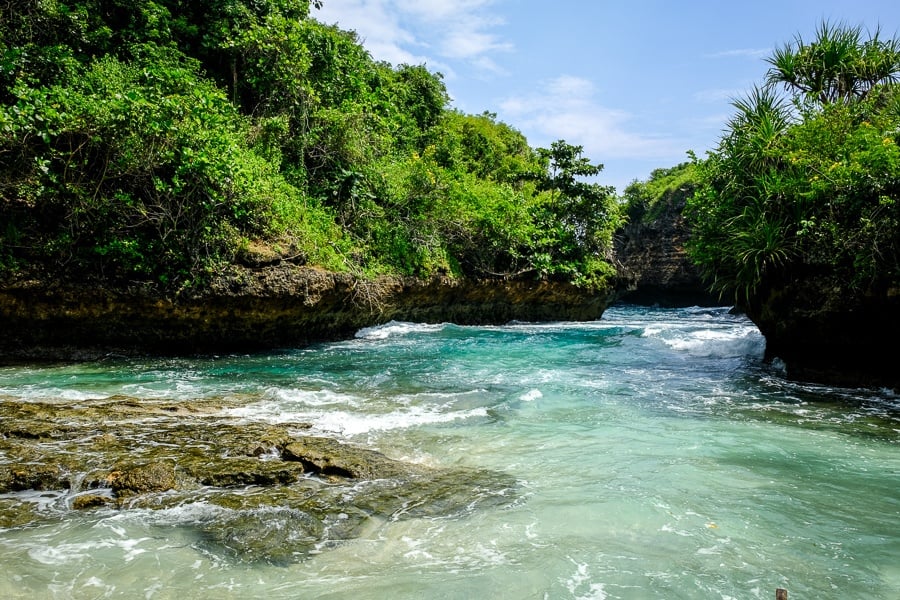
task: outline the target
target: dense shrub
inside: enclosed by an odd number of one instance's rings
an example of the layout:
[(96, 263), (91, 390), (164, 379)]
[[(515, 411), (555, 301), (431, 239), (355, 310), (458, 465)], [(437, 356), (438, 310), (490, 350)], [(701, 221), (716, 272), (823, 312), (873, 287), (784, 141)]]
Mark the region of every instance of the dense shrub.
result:
[[(895, 82), (900, 75), (900, 41), (862, 38), (860, 29), (824, 23), (811, 43), (800, 40), (773, 54), (767, 85), (735, 102), (736, 111), (716, 151), (696, 164), (703, 184), (689, 203), (688, 212), (695, 232), (690, 252), (712, 282), (714, 290), (745, 303), (794, 278), (826, 274), (859, 293), (882, 293), (900, 281), (900, 90)], [(778, 92), (778, 85), (787, 89), (787, 96)]]
[(585, 285), (604, 286), (612, 230), (619, 219), (611, 189), (583, 180), (598, 175), (600, 168), (581, 156), (581, 148), (558, 142), (549, 149), (533, 149), (519, 132), (487, 113), (475, 116), (452, 110), (441, 76), (422, 67), (374, 62), (354, 35), (310, 19), (309, 3), (293, 0), (138, 0), (130, 2), (91, 0), (25, 0), (0, 7), (0, 258), (0, 274), (37, 268), (70, 275), (151, 281), (178, 288), (198, 284), (250, 245), (330, 268), (363, 274), (400, 273), (426, 277), (435, 273), (490, 277), (557, 277)]

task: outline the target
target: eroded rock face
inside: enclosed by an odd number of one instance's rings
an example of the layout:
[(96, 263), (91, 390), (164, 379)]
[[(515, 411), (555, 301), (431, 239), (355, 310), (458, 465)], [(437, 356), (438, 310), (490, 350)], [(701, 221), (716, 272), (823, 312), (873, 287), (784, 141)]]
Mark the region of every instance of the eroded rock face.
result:
[(685, 194), (675, 191), (660, 201), (652, 218), (636, 218), (617, 233), (615, 248), (622, 283), (621, 300), (637, 304), (671, 307), (688, 306), (715, 306), (723, 304), (718, 298), (708, 292), (708, 287), (701, 279), (699, 272), (687, 256), (685, 245), (689, 236), (689, 230), (682, 215), (686, 199)]
[(601, 293), (589, 292), (566, 283), (530, 280), (498, 281), (474, 281), (440, 277), (425, 281), (412, 278), (384, 278), (373, 282), (285, 262), (256, 268), (234, 267), (211, 283), (202, 293), (169, 298), (145, 286), (106, 288), (102, 284), (17, 281), (0, 286), (0, 357), (28, 359), (32, 358), (89, 359), (113, 353), (152, 353), (179, 354), (238, 351), (301, 345), (351, 337), (358, 329), (395, 320), (468, 324), (502, 324), (510, 321), (591, 320), (599, 318), (613, 297), (612, 289)]
[[(892, 348), (900, 337), (900, 288), (862, 291), (851, 289), (847, 282), (838, 280), (826, 268), (817, 272), (797, 275), (790, 281), (771, 286), (750, 303), (740, 307), (759, 328), (766, 339), (766, 356), (783, 361), (789, 378), (851, 386), (885, 386), (900, 390), (900, 371)], [(639, 304), (667, 306), (720, 305), (721, 301), (709, 293), (683, 249), (690, 234), (682, 216), (685, 203), (685, 195), (670, 193), (661, 203), (652, 219), (637, 218), (618, 233), (616, 249), (621, 278), (624, 283), (621, 299)]]
[(789, 377), (798, 379), (850, 386), (882, 386), (900, 390), (900, 370), (897, 359), (896, 345), (900, 335), (900, 288), (854, 292), (842, 281), (824, 275), (792, 281), (769, 289), (747, 307), (747, 313), (766, 338), (766, 356), (783, 361)]
[[(303, 435), (308, 426), (300, 422), (276, 426), (260, 423), (248, 423), (224, 416), (222, 409), (230, 400), (172, 404), (117, 397), (110, 400), (47, 404), (0, 400), (0, 495), (0, 527), (20, 527), (62, 517), (70, 510), (78, 512), (198, 507), (185, 522), (173, 524), (192, 529), (208, 550), (236, 561), (282, 563), (296, 561), (357, 536), (383, 521), (436, 516), (461, 516), (486, 507), (508, 505), (518, 498), (518, 483), (506, 474), (480, 469), (436, 469), (394, 460), (379, 452), (332, 439)], [(42, 503), (32, 504), (33, 490), (41, 491)]]

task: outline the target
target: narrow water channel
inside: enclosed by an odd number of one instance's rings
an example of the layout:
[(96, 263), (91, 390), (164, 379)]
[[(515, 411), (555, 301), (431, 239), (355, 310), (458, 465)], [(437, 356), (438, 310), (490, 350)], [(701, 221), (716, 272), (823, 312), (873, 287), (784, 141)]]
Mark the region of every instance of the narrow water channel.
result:
[[(361, 331), (354, 340), (262, 355), (0, 368), (0, 400), (71, 406), (98, 402), (215, 404), (221, 416), (246, 425), (308, 423), (306, 434), (339, 438), (421, 466), (494, 474), (497, 483), (470, 481), (471, 502), (421, 508), (407, 500), (389, 515), (369, 515), (352, 536), (309, 541), (309, 551), (289, 561), (265, 553), (229, 552), (227, 543), (210, 544), (210, 531), (232, 527), (240, 510), (276, 532), (303, 513), (286, 499), (273, 507), (252, 509), (224, 506), (199, 498), (155, 507), (71, 509), (71, 496), (79, 490), (10, 492), (0, 495), (0, 509), (28, 503), (36, 516), (0, 529), (0, 598), (387, 598), (772, 599), (778, 586), (789, 590), (792, 598), (900, 598), (900, 398), (884, 390), (843, 389), (787, 382), (761, 359), (765, 343), (751, 323), (722, 309), (653, 309), (614, 306), (598, 322), (469, 327), (396, 323)], [(139, 431), (160, 426), (151, 418), (131, 424)], [(237, 492), (251, 496), (260, 492), (250, 484)], [(0, 452), (0, 468), (8, 468), (10, 455)]]

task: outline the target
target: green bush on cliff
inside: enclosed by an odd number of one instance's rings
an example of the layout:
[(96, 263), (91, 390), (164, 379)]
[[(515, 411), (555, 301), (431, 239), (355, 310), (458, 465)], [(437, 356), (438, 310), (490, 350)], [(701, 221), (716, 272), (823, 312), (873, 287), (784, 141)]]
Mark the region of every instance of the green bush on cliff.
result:
[(342, 233), (319, 214), (323, 209), (308, 205), (303, 214), (290, 214), (291, 208), (304, 200), (286, 183), (274, 164), (253, 152), (248, 145), (250, 126), (219, 89), (197, 76), (197, 66), (177, 55), (174, 59), (158, 51), (144, 60), (123, 61), (107, 56), (76, 69), (59, 83), (38, 88), (19, 85), (12, 90), (17, 102), (5, 108), (0, 143), (7, 157), (3, 164), (4, 208), (8, 231), (15, 231), (17, 257), (22, 260), (48, 261), (76, 271), (95, 269), (109, 276), (143, 275), (154, 278), (187, 277), (230, 257), (241, 236), (276, 236), (304, 224), (304, 240), (321, 240), (318, 249), (313, 243), (303, 249), (324, 264), (330, 259), (326, 240), (339, 240)]
[(670, 200), (674, 199), (679, 202), (683, 202), (694, 193), (698, 183), (697, 165), (693, 162), (685, 162), (670, 168), (661, 168), (653, 170), (646, 181), (634, 181), (625, 188), (621, 199), (625, 215), (630, 223), (650, 222), (659, 217)]
[(798, 40), (773, 54), (767, 84), (734, 103), (736, 110), (716, 151), (696, 164), (703, 184), (690, 201), (687, 212), (695, 232), (690, 250), (718, 293), (734, 296), (739, 302), (752, 302), (767, 290), (799, 277), (828, 275), (863, 293), (881, 293), (900, 282), (900, 90), (895, 83), (900, 75), (900, 41), (881, 39), (877, 33), (865, 40), (859, 28), (823, 23), (811, 43)]
[(263, 246), (292, 259), (364, 275), (382, 274), (557, 277), (583, 285), (604, 286), (611, 233), (618, 219), (610, 189), (580, 181), (600, 169), (572, 169), (560, 180), (554, 151), (567, 150), (574, 165), (590, 165), (579, 148), (560, 142), (549, 150), (532, 149), (520, 133), (490, 114), (468, 115), (452, 110), (441, 76), (422, 67), (374, 62), (353, 34), (314, 21), (307, 2), (292, 0), (219, 1), (141, 0), (125, 4), (91, 0), (25, 0), (0, 8), (0, 240), (0, 274), (39, 269), (56, 274), (151, 281), (177, 287), (196, 285), (247, 247)]

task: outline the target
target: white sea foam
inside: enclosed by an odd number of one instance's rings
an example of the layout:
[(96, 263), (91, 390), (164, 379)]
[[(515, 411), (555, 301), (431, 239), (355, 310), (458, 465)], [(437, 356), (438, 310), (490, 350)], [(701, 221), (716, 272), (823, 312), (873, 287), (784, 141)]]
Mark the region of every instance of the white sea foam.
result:
[(312, 390), (277, 388), (269, 388), (266, 394), (277, 400), (282, 407), (309, 407), (342, 406), (358, 407), (363, 401), (360, 397), (327, 389)]
[(519, 398), (520, 400), (528, 402), (533, 401), (539, 399), (543, 397), (543, 395), (541, 391), (537, 389), (533, 389), (523, 394)]
[(6, 396), (15, 397), (23, 401), (44, 402), (56, 400), (73, 401), (77, 402), (95, 400), (102, 400), (110, 397), (112, 394), (105, 393), (97, 391), (90, 391), (68, 388), (33, 386), (23, 386), (16, 388), (0, 388), (0, 396)]
[(584, 563), (579, 563), (570, 558), (570, 560), (576, 567), (575, 573), (569, 578), (562, 582), (573, 597), (582, 600), (604, 600), (608, 597), (602, 584), (590, 582), (591, 578), (590, 571), (588, 565)]
[(205, 523), (230, 510), (220, 506), (203, 501), (197, 501), (173, 507), (155, 510), (135, 510), (119, 513), (103, 519), (95, 525), (96, 529), (110, 530), (121, 538), (123, 543), (130, 542), (125, 537), (130, 528), (137, 524), (142, 527), (146, 525), (163, 526), (176, 526), (190, 524)]
[(424, 425), (446, 423), (461, 420), (486, 417), (488, 413), (486, 408), (477, 408), (469, 410), (453, 412), (442, 412), (418, 407), (414, 407), (409, 409), (380, 415), (363, 414), (338, 411), (322, 413), (311, 420), (314, 429), (330, 433), (336, 433), (346, 436), (353, 436), (376, 431), (384, 431), (410, 428)]
[(121, 390), (124, 395), (141, 398), (150, 399), (170, 398), (172, 394), (171, 389), (167, 386), (153, 387), (143, 384), (127, 384), (122, 386)]
[(61, 390), (59, 394), (60, 398), (68, 400), (80, 401), (95, 400), (101, 400), (109, 397), (111, 395), (100, 392), (95, 392), (72, 389)]
[(683, 537), (693, 537), (694, 534), (688, 531), (676, 529), (676, 528), (669, 524), (665, 524), (660, 527), (659, 531), (666, 533), (673, 533), (676, 535)]
[(28, 553), (32, 559), (46, 565), (63, 565), (81, 562), (96, 556), (97, 553), (113, 548), (121, 550), (122, 561), (128, 562), (147, 551), (137, 546), (151, 538), (137, 538), (139, 539), (99, 540), (92, 540), (87, 542), (40, 546), (31, 548)]
[(421, 392), (410, 394), (402, 394), (394, 397), (395, 401), (405, 404), (408, 404), (424, 400), (438, 400), (444, 403), (450, 400), (460, 399), (469, 396), (478, 396), (487, 392), (486, 388), (475, 388), (467, 391), (462, 390), (449, 392)]
[(266, 391), (267, 400), (242, 406), (225, 409), (222, 413), (228, 416), (251, 420), (259, 420), (277, 423), (294, 422), (299, 420), (304, 421), (321, 414), (322, 409), (349, 408), (357, 408), (364, 402), (361, 398), (352, 395), (335, 392), (331, 390), (310, 390), (271, 388)]
[(447, 324), (421, 324), (395, 321), (391, 321), (385, 324), (361, 329), (354, 335), (357, 339), (380, 340), (384, 340), (391, 337), (407, 335), (414, 333), (431, 332), (441, 331)]
[(353, 409), (364, 407), (366, 403), (354, 397), (332, 396), (321, 397), (313, 396), (314, 402), (309, 402), (310, 397), (304, 396), (305, 400), (292, 402), (276, 401), (261, 402), (225, 410), (225, 415), (251, 420), (258, 420), (274, 423), (302, 422), (311, 424), (316, 431), (352, 436), (375, 431), (386, 431), (488, 416), (487, 409), (483, 407), (476, 407), (464, 410), (450, 410), (445, 402), (435, 406), (408, 406), (406, 402), (400, 401), (395, 403), (395, 410), (386, 413), (360, 412)]
[(643, 337), (657, 338), (669, 347), (674, 350), (698, 357), (721, 358), (734, 358), (746, 356), (761, 357), (765, 348), (765, 341), (763, 337), (755, 327), (730, 328), (726, 330), (714, 329), (689, 329), (674, 327), (649, 327), (644, 330)]
[(104, 590), (106, 595), (111, 596), (113, 591), (115, 590), (115, 586), (110, 586), (103, 582), (103, 580), (95, 576), (90, 576), (81, 587), (83, 588), (92, 587), (100, 588)]

